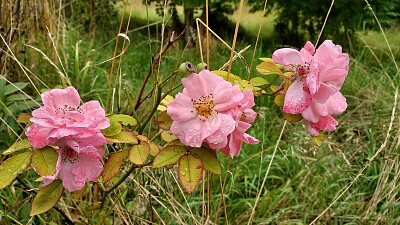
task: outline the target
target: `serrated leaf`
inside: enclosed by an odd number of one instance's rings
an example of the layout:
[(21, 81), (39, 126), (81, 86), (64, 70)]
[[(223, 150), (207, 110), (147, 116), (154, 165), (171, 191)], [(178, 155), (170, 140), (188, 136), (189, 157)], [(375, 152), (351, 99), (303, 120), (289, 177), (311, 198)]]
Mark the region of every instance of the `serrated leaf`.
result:
[(187, 150), (185, 146), (175, 145), (171, 145), (163, 148), (159, 153), (154, 159), (153, 164), (153, 168), (158, 168), (162, 167), (176, 163), (179, 159), (179, 158), (185, 154), (186, 154)]
[(181, 184), (184, 188), (189, 194), (192, 194), (201, 180), (204, 168), (203, 170), (203, 164), (201, 159), (194, 156), (194, 155), (188, 154), (190, 155), (185, 155), (180, 158), (178, 162), (178, 178)]
[(132, 146), (129, 151), (129, 160), (133, 163), (138, 165), (142, 165), (145, 162), (149, 155), (150, 149), (149, 144), (146, 142), (141, 142), (141, 144)]
[(58, 154), (57, 154), (56, 150), (51, 147), (45, 147), (41, 149), (36, 149), (33, 151), (32, 160), (32, 165), (37, 173), (41, 175), (42, 176), (49, 176), (53, 175), (56, 171), (56, 166), (58, 158)]
[(124, 130), (113, 136), (105, 136), (105, 137), (109, 142), (116, 143), (126, 143), (137, 144), (138, 142), (137, 135), (132, 132), (133, 131)]
[(6, 85), (5, 88), (4, 93), (5, 91), (5, 96), (6, 96), (21, 90), (25, 88), (28, 84), (28, 83), (17, 82), (15, 83)]
[(281, 70), (279, 68), (275, 63), (269, 61), (265, 61), (260, 64), (256, 66), (256, 70), (260, 73), (264, 75), (277, 74), (282, 74)]
[(317, 146), (320, 147), (322, 145), (324, 137), (324, 135), (321, 131), (319, 134), (320, 135), (314, 136), (312, 136), (312, 139)]
[(261, 77), (255, 77), (251, 79), (250, 82), (252, 85), (257, 87), (260, 86), (265, 85), (270, 83), (265, 79)]
[(114, 114), (107, 116), (110, 122), (110, 126), (102, 131), (102, 133), (106, 136), (112, 136), (118, 134), (122, 129), (122, 125), (130, 126), (134, 126), (138, 123), (137, 122), (133, 117), (127, 115), (121, 114)]
[(169, 130), (173, 121), (169, 115), (168, 116), (167, 111), (162, 111), (164, 112), (161, 112), (157, 118), (157, 122), (160, 128), (165, 130)]
[(7, 155), (15, 152), (21, 150), (26, 149), (31, 147), (31, 145), (28, 139), (23, 139), (21, 140), (16, 142), (12, 145), (6, 150), (1, 154), (3, 155)]
[(26, 169), (29, 165), (32, 152), (26, 152), (19, 154), (11, 157), (4, 161), (0, 166), (0, 190), (8, 186), (17, 176), (20, 172)]
[[(231, 73), (230, 72), (228, 82), (233, 83), (231, 84), (236, 84), (240, 82), (242, 79), (238, 76), (235, 75)], [(228, 73), (225, 71), (218, 70), (214, 70), (213, 72), (212, 70), (212, 73), (216, 74), (224, 78), (224, 80), (227, 80), (228, 76)]]
[(32, 202), (30, 214), (30, 216), (38, 215), (47, 211), (54, 207), (59, 200), (62, 194), (63, 190), (62, 181), (60, 180), (55, 180), (50, 184), (40, 189), (40, 190), (35, 197)]
[(20, 123), (28, 123), (30, 122), (30, 118), (33, 117), (29, 114), (23, 113), (25, 114), (20, 114), (18, 117), (17, 122)]
[(113, 153), (112, 153), (109, 155), (107, 160), (104, 166), (104, 168), (101, 175), (102, 175), (104, 182), (107, 182), (112, 179), (115, 175), (119, 173), (123, 163), (124, 159), (128, 154), (128, 150), (123, 150), (125, 151), (121, 151)]
[(160, 152), (160, 148), (159, 147), (156, 143), (153, 142), (149, 144), (150, 150), (150, 155), (154, 157), (155, 156)]
[(274, 103), (279, 106), (282, 107), (284, 106), (284, 100), (285, 96), (283, 95), (276, 95), (274, 99)]
[(176, 139), (177, 139), (177, 137), (169, 132), (169, 131), (164, 130), (161, 134), (162, 135), (160, 135), (162, 139), (166, 142), (170, 142)]
[(304, 117), (300, 114), (293, 114), (285, 113), (285, 119), (290, 122), (295, 123), (301, 121), (303, 118)]
[(206, 170), (215, 174), (221, 175), (221, 166), (219, 161), (214, 151), (205, 147), (201, 147), (199, 148), (190, 148), (190, 151), (196, 155), (201, 159), (205, 170)]

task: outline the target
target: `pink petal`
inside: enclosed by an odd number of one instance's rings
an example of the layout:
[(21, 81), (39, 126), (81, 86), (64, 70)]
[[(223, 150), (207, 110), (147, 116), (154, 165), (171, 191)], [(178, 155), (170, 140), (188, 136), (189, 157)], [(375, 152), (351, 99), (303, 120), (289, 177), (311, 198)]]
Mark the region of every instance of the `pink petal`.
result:
[(321, 84), (317, 92), (312, 96), (314, 100), (315, 101), (319, 103), (325, 103), (329, 97), (333, 95), (335, 93), (339, 90), (334, 87), (329, 85), (324, 84), (326, 83), (321, 83)]
[(182, 79), (182, 82), (184, 86), (189, 97), (196, 100), (203, 96), (207, 96), (209, 93), (207, 90), (207, 84), (205, 78), (202, 76), (197, 75), (199, 74), (192, 74)]
[(64, 89), (55, 89), (48, 91), (44, 92), (41, 96), (44, 106), (52, 107), (50, 108), (55, 111), (59, 108), (64, 108), (66, 104), (66, 106), (71, 106), (75, 107), (80, 105), (80, 97), (78, 92), (75, 88), (71, 87), (68, 87)]
[(105, 112), (98, 101), (91, 101), (84, 103), (80, 108), (80, 112), (85, 115), (87, 124), (90, 124), (89, 127), (94, 128), (100, 130), (104, 129), (110, 126), (110, 124), (109, 119), (105, 116)]
[(190, 120), (196, 117), (197, 117), (197, 111), (193, 108), (193, 104), (192, 99), (188, 96), (182, 93), (178, 93), (175, 99), (169, 103), (168, 102), (167, 110), (167, 114), (172, 117), (171, 118), (172, 120), (177, 121), (185, 121)]
[(320, 76), (321, 78), (321, 82), (323, 82), (329, 84), (333, 86), (337, 89), (339, 90), (342, 86), (347, 75), (348, 71), (344, 69), (340, 69), (332, 67), (331, 68), (327, 68), (322, 71)]
[(231, 116), (223, 114), (219, 114), (219, 115), (221, 119), (221, 123), (218, 129), (219, 130), (217, 130), (206, 138), (208, 143), (217, 144), (223, 142), (224, 142), (228, 135), (234, 131), (235, 129), (235, 122)]
[(304, 119), (307, 131), (313, 136), (317, 136), (320, 132), (321, 131), (333, 131), (335, 130), (338, 123), (332, 116), (323, 116), (325, 117), (320, 117), (319, 121), (317, 123), (313, 123)]
[[(206, 82), (207, 92), (209, 93), (213, 93), (217, 86), (222, 82), (224, 82), (224, 80), (222, 77), (215, 74), (208, 70), (202, 70), (198, 75), (203, 77), (204, 78)], [(226, 80), (225, 82), (227, 82)]]
[(305, 63), (303, 58), (299, 51), (296, 50), (291, 48), (283, 48), (275, 51), (272, 56), (273, 62), (279, 64), (287, 66), (288, 65), (302, 65)]
[(303, 82), (299, 80), (294, 81), (289, 87), (285, 96), (284, 103), (283, 112), (294, 114), (298, 114), (308, 108), (312, 101), (312, 98), (310, 94), (303, 90)]
[(78, 181), (85, 181), (83, 182), (93, 181), (97, 179), (100, 175), (103, 170), (103, 166), (99, 160), (95, 158), (90, 157), (90, 155), (82, 154), (80, 156), (80, 161), (76, 165), (71, 171), (75, 176), (75, 180)]
[(50, 131), (51, 133), (52, 128), (44, 127), (40, 126), (36, 124), (32, 124), (32, 125), (28, 127), (26, 132), (25, 133), (29, 140), (32, 146), (36, 148), (42, 148), (49, 144), (53, 144), (51, 143), (56, 140), (53, 139), (50, 139), (49, 136)]
[(214, 105), (214, 109), (218, 111), (218, 112), (228, 110), (238, 105), (239, 103), (243, 98), (244, 97), (242, 92), (239, 87), (238, 85), (232, 86), (229, 82), (225, 81), (221, 81), (219, 85), (218, 85), (213, 93), (215, 106)]

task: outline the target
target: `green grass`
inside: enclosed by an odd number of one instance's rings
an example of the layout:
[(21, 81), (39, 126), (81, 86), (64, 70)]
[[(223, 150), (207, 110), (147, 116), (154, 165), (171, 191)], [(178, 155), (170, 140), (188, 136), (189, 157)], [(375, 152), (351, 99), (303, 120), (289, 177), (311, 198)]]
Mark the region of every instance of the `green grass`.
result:
[[(393, 63), (399, 63), (398, 45), (400, 41), (395, 28), (385, 31), (397, 61), (391, 61), (382, 35), (371, 31), (358, 34), (368, 45), (353, 46), (350, 71), (342, 90), (347, 99), (348, 107), (346, 112), (338, 117), (339, 125), (336, 131), (326, 135), (323, 146), (317, 148), (301, 123), (287, 124), (277, 149), (263, 190), (261, 186), (269, 165), (284, 122), (283, 115), (271, 97), (262, 96), (256, 99), (256, 110), (261, 116), (249, 131), (261, 141), (259, 145), (244, 145), (239, 156), (234, 159), (218, 154), (223, 170), (222, 176), (206, 176), (204, 200), (210, 196), (209, 217), (216, 224), (225, 224), (227, 215), (229, 224), (247, 224), (258, 194), (261, 193), (253, 220), (254, 224), (308, 224), (329, 207), (326, 213), (321, 216), (317, 224), (398, 224), (400, 216), (399, 198), (400, 194), (399, 183), (399, 104), (394, 105), (395, 88), (399, 87), (399, 75)], [(105, 210), (101, 212), (94, 210), (100, 197), (96, 191), (98, 187), (89, 185), (86, 192), (80, 197), (76, 198), (65, 192), (62, 200), (57, 206), (82, 223), (95, 224), (143, 223), (148, 225), (152, 219), (157, 224), (199, 224), (205, 216), (202, 212), (203, 198), (202, 182), (192, 196), (182, 192), (173, 175), (174, 169), (153, 170), (146, 168), (136, 171), (112, 196), (112, 201), (107, 199)], [(70, 28), (60, 49), (61, 59), (72, 84), (79, 90), (84, 101), (98, 99), (105, 105), (111, 62), (100, 63), (113, 57), (115, 43), (111, 37), (103, 39), (81, 34)], [(142, 81), (149, 68), (151, 55), (160, 45), (160, 25), (157, 32), (150, 33), (150, 41), (146, 29), (130, 33), (129, 38), (131, 42), (118, 68), (119, 59), (115, 60), (114, 77), (117, 72), (122, 77), (116, 86), (116, 97), (120, 93), (120, 103), (114, 103), (114, 110), (124, 113), (130, 113), (123, 87), (127, 86), (135, 99)], [(0, 191), (0, 224), (9, 224), (14, 222), (29, 223), (29, 204), (34, 196), (20, 182), (16, 181), (10, 187)], [(27, 65), (41, 65), (31, 69), (50, 88), (60, 84), (60, 78), (57, 74), (57, 70), (42, 58), (41, 54), (29, 48)], [(183, 47), (183, 43), (170, 49), (163, 58), (158, 76), (166, 76), (174, 71), (179, 65)], [(212, 44), (211, 69), (217, 69), (229, 59), (230, 51), (216, 41)], [(265, 38), (257, 48), (255, 66), (259, 63), (258, 57), (269, 57), (275, 49), (265, 48), (271, 29), (271, 17), (267, 17), (262, 31)], [(141, 27), (146, 21), (145, 7), (135, 2), (130, 30)], [(35, 218), (30, 222), (38, 224), (47, 222), (57, 224), (63, 223), (61, 215), (53, 209)], [(31, 188), (37, 188), (41, 182), (33, 182), (38, 176), (30, 170), (19, 177)], [(198, 49), (189, 49), (182, 59), (196, 64), (201, 61)], [(258, 22), (253, 24), (246, 13), (242, 21), (245, 31), (254, 36)], [(236, 60), (232, 72), (245, 78), (247, 74), (243, 64)], [(249, 65), (252, 52), (252, 47), (243, 55)], [(158, 21), (159, 17), (150, 9), (149, 21)], [(221, 199), (220, 178), (226, 181), (223, 191), (224, 202)], [(48, 55), (54, 54), (53, 49), (41, 46), (41, 50)], [(251, 43), (240, 42), (236, 49), (241, 49)], [(139, 108), (139, 114), (149, 109), (149, 104)], [(146, 90), (150, 89), (155, 80), (153, 75)], [(36, 81), (39, 89), (46, 86)], [(76, 46), (79, 41), (79, 50), (76, 58)], [(252, 76), (259, 76), (253, 67)], [(395, 109), (393, 124), (390, 117)], [(150, 130), (152, 135), (157, 130)], [(211, 184), (211, 190), (206, 189)], [(1, 156), (0, 161), (6, 159)]]

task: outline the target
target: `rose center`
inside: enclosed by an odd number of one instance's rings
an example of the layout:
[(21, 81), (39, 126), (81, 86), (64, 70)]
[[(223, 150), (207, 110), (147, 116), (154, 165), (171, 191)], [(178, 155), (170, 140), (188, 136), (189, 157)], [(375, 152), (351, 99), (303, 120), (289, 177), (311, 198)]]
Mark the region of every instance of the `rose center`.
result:
[(62, 152), (61, 156), (63, 164), (68, 162), (72, 164), (73, 164), (77, 161), (79, 157), (76, 151), (71, 148), (67, 146), (61, 150)]
[(307, 75), (310, 71), (310, 65), (307, 61), (305, 64), (306, 65), (297, 65), (295, 68), (295, 72), (298, 76), (303, 77)]
[(191, 100), (193, 101), (193, 105), (199, 115), (208, 118), (211, 114), (212, 116), (214, 106), (213, 97), (211, 93), (210, 95), (201, 97), (197, 100)]

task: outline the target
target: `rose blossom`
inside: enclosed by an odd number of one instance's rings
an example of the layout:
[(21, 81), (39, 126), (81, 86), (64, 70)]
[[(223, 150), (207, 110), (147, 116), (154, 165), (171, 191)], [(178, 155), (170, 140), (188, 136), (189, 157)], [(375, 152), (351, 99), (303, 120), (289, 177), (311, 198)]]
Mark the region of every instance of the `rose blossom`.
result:
[(175, 99), (167, 105), (167, 112), (171, 117), (173, 121), (170, 130), (173, 134), (177, 136), (183, 144), (193, 147), (200, 147), (204, 141), (213, 144), (218, 144), (225, 141), (227, 136), (234, 131), (236, 126), (234, 118), (229, 115), (221, 113), (237, 106), (243, 98), (243, 94), (237, 85), (233, 86), (221, 77), (207, 70), (203, 70), (198, 74), (194, 73), (181, 80), (184, 86), (183, 92), (177, 94)]
[(56, 172), (51, 176), (44, 176), (43, 186), (47, 185), (52, 182), (58, 177), (62, 180), (63, 186), (70, 192), (82, 189), (86, 182), (96, 180), (100, 175), (103, 169), (103, 166), (100, 160), (104, 154), (102, 147), (108, 142), (100, 132), (95, 135), (90, 137), (66, 137), (59, 140), (54, 144), (59, 147), (58, 151), (58, 158), (56, 166)]
[(315, 47), (308, 41), (300, 51), (289, 48), (280, 49), (274, 52), (272, 56), (273, 62), (284, 65), (287, 69), (294, 72), (295, 80), (289, 87), (285, 96), (283, 111), (287, 113), (296, 114), (301, 113), (309, 107), (313, 101), (324, 103), (330, 96), (339, 91), (343, 83), (348, 72), (349, 57), (347, 53), (342, 53), (342, 48), (338, 45), (333, 44), (331, 40), (326, 40), (315, 51)]
[(254, 96), (253, 92), (249, 90), (243, 91), (244, 97), (240, 103), (235, 107), (223, 113), (225, 113), (232, 116), (236, 122), (236, 128), (232, 133), (228, 135), (224, 142), (215, 145), (209, 142), (209, 146), (214, 149), (220, 149), (220, 151), (227, 155), (229, 155), (233, 158), (234, 156), (238, 155), (241, 149), (243, 142), (250, 144), (258, 144), (259, 142), (257, 139), (245, 133), (251, 126), (251, 125), (255, 120), (258, 114), (251, 108), (255, 105), (254, 100)]
[(109, 127), (109, 121), (107, 117), (105, 117), (105, 112), (101, 107), (99, 101), (89, 101), (80, 106), (80, 97), (76, 89), (72, 87), (68, 87), (64, 89), (55, 89), (45, 92), (41, 95), (42, 101), (44, 105), (32, 112), (32, 117), (30, 120), (33, 124), (27, 129), (26, 134), (33, 147), (40, 148), (52, 144), (63, 137), (74, 136), (89, 137), (97, 134), (100, 130)]

